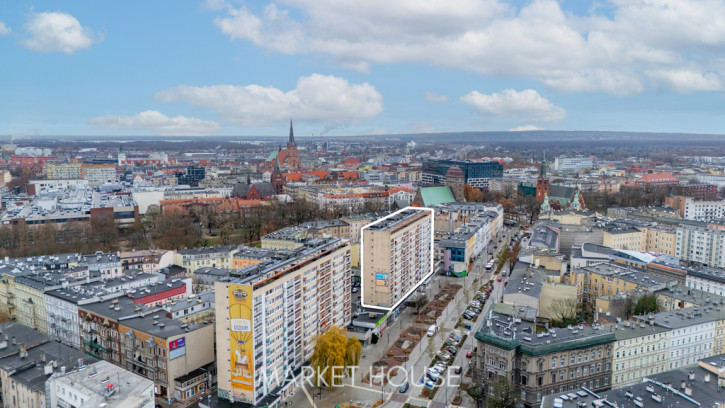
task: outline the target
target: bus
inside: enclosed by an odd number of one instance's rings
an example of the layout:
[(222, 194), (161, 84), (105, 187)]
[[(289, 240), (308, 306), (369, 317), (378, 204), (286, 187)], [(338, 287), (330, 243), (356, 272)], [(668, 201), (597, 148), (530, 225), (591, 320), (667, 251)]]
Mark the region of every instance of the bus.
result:
[(486, 266), (486, 271), (489, 272), (492, 270), (494, 264), (494, 260), (490, 260)]

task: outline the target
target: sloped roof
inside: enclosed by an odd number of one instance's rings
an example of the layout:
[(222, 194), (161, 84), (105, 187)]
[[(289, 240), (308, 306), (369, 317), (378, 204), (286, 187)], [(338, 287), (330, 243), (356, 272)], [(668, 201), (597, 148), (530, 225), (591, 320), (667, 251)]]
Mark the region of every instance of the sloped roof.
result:
[(435, 187), (423, 187), (419, 189), (423, 203), (423, 205), (427, 207), (434, 206), (441, 204), (456, 202), (454, 196), (450, 187), (446, 186), (439, 186)]
[(252, 185), (254, 186), (261, 198), (262, 197), (271, 196), (275, 194), (274, 187), (271, 183), (263, 182), (260, 182), (251, 184), (241, 183), (236, 184), (232, 192), (232, 197), (245, 197), (247, 196)]
[(559, 185), (551, 185), (549, 189), (549, 197), (550, 201), (557, 202), (562, 206), (567, 206), (571, 201), (577, 189), (574, 187)]

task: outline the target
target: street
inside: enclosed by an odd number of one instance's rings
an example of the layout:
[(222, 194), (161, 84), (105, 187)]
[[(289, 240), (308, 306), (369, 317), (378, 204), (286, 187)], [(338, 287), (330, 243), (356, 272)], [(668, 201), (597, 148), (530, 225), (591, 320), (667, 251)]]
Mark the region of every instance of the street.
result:
[[(441, 387), (432, 400), (420, 396), (423, 387), (416, 383), (429, 366), (434, 354), (440, 349), (478, 289), (492, 277), (492, 271), (485, 271), (485, 265), (490, 258), (506, 247), (516, 228), (506, 228), (490, 242), (492, 246), (495, 242), (498, 247), (494, 252), (491, 247), (483, 256), (478, 256), (471, 269), (470, 276), (460, 278), (438, 275), (425, 290), (430, 300), (438, 288), (450, 283), (464, 286), (446, 308), (439, 320), (439, 331), (432, 337), (423, 337), (395, 377), (391, 377), (389, 384), (381, 388), (362, 382), (363, 376), (369, 372), (372, 363), (379, 360), (393, 341), (397, 340), (399, 335), (409, 327), (413, 326), (424, 331), (428, 329), (427, 325), (414, 323), (416, 316), (412, 307), (406, 308), (381, 336), (377, 344), (364, 348), (358, 367), (353, 378), (345, 378), (343, 386), (330, 389), (322, 389), (315, 387), (299, 388), (293, 397), (288, 400), (286, 404), (298, 407), (334, 407), (338, 405), (347, 404), (362, 407), (369, 407), (377, 400), (382, 398), (385, 402), (381, 407), (390, 408), (402, 408), (406, 402), (416, 406), (436, 408), (445, 408), (454, 399), (460, 379), (453, 379), (450, 385)], [(473, 328), (450, 365), (462, 367), (461, 377), (466, 373), (470, 359), (466, 358), (466, 353), (476, 348), (475, 332), (482, 323), (492, 304), (500, 299), (504, 282), (497, 282), (494, 278), (493, 289), (480, 314), (472, 321), (467, 321)], [(399, 393), (398, 388), (406, 380), (410, 385), (410, 389), (405, 393)], [(429, 341), (433, 342), (431, 347)]]

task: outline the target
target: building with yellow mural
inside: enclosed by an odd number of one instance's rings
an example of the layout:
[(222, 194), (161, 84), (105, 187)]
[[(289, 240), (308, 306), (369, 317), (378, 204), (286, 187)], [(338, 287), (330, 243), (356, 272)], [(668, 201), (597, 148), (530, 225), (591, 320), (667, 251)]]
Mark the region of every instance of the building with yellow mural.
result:
[[(269, 394), (281, 399), (287, 398), (294, 390), (295, 384), (285, 381), (287, 372), (299, 369), (313, 354), (315, 337), (333, 326), (347, 327), (351, 320), (351, 296), (350, 241), (335, 238), (308, 240), (290, 256), (271, 258), (257, 265), (251, 265), (231, 273), (231, 279), (215, 282), (216, 325), (218, 392), (219, 397), (234, 402), (257, 404)], [(279, 400), (265, 402), (272, 406)]]

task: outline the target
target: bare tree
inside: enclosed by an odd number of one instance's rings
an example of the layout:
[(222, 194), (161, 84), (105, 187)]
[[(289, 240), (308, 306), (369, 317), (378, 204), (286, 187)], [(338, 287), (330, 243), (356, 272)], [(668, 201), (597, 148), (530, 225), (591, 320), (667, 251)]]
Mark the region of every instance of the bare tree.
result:
[(576, 299), (572, 298), (555, 298), (551, 304), (551, 309), (553, 320), (552, 324), (559, 327), (565, 327), (572, 324), (576, 324), (578, 322), (577, 315), (577, 308), (578, 304)]

